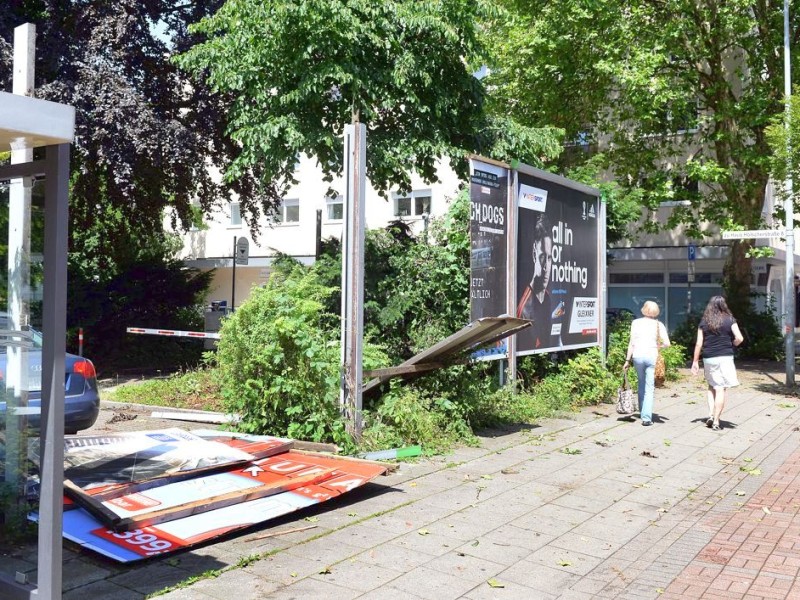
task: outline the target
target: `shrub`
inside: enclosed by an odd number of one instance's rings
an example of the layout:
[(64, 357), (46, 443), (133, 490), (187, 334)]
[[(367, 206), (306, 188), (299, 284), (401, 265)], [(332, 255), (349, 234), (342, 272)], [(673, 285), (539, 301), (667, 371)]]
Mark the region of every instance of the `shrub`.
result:
[(339, 340), (323, 323), (326, 316), (322, 309), (325, 299), (333, 291), (318, 284), (314, 276), (301, 266), (284, 275), (274, 275), (264, 287), (253, 290), (251, 297), (223, 322), (217, 356), (217, 369), (225, 409), (243, 416), (238, 428), (249, 433), (283, 435), (299, 439), (348, 443), (344, 425), (338, 409), (339, 371)]

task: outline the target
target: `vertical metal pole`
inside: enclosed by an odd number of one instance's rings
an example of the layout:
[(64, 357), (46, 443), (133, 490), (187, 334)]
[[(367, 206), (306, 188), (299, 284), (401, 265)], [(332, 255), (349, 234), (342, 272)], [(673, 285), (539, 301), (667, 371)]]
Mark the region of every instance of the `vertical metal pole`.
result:
[(607, 238), (607, 229), (606, 225), (607, 213), (607, 205), (605, 196), (601, 193), (598, 204), (598, 225), (599, 229), (598, 236), (598, 260), (597, 264), (599, 284), (598, 329), (600, 333), (599, 346), (601, 357), (601, 364), (605, 367), (608, 348), (608, 334), (606, 320), (606, 310), (608, 306), (607, 271), (607, 260), (606, 256)]
[(55, 600), (62, 597), (62, 548), (64, 433), (64, 377), (65, 369), (68, 209), (69, 144), (62, 144), (46, 148), (45, 230), (44, 267), (42, 377), (42, 399), (40, 445), (41, 490), (39, 507), (38, 554), (38, 597)]
[(794, 275), (794, 222), (793, 199), (793, 183), (790, 136), (791, 132), (791, 77), (790, 44), (789, 0), (784, 0), (784, 65), (785, 85), (784, 90), (786, 101), (785, 123), (787, 136), (787, 175), (785, 183), (786, 198), (784, 207), (785, 211), (786, 242), (785, 259), (786, 265), (785, 269), (786, 279), (784, 294), (784, 306), (786, 317), (785, 355), (786, 359), (786, 386), (793, 387), (795, 383), (795, 298)]
[(235, 289), (236, 269), (237, 255), (236, 257), (237, 247), (237, 236), (234, 236), (233, 244), (232, 263), (232, 292), (231, 313), (234, 309), (235, 303)]
[(345, 126), (344, 147), (344, 166), (346, 192), (344, 199), (344, 222), (342, 250), (342, 322), (341, 387), (340, 396), (341, 408), (351, 434), (358, 439), (361, 435), (362, 385), (363, 294), (364, 290), (364, 251), (366, 163), (366, 126), (360, 122)]
[(322, 210), (318, 209), (316, 212), (316, 228), (315, 251), (315, 259), (318, 260), (320, 259), (322, 248)]
[[(517, 171), (513, 169), (507, 169), (508, 192), (506, 205), (508, 218), (507, 245), (506, 251), (507, 257), (507, 274), (506, 278), (507, 298), (507, 313), (516, 317), (517, 288), (516, 282), (517, 272), (518, 222), (517, 197)], [(508, 376), (512, 385), (512, 392), (516, 390), (517, 370), (516, 341), (518, 336), (512, 335), (507, 338), (508, 348)]]

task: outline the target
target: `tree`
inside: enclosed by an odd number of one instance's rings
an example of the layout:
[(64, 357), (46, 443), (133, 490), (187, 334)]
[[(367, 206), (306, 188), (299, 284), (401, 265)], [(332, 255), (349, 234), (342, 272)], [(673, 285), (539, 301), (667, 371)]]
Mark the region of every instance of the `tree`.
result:
[(253, 180), (244, 175), (231, 184), (221, 184), (213, 178), (214, 169), (225, 170), (236, 147), (224, 134), (226, 101), (199, 83), (190, 84), (186, 75), (170, 62), (170, 54), (184, 50), (196, 40), (186, 26), (217, 9), (222, 0), (11, 0), (0, 13), (0, 85), (11, 88), (11, 42), (14, 27), (29, 20), (37, 26), (36, 65), (36, 96), (76, 106), (76, 138), (72, 153), (70, 201), (70, 250), (80, 255), (83, 269), (102, 279), (114, 277), (119, 256), (148, 243), (149, 233), (163, 229), (164, 208), (172, 208), (176, 223), (188, 227), (196, 218), (193, 202), (208, 210), (227, 199), (232, 190), (246, 196), (254, 196)]
[[(747, 229), (759, 229), (764, 195), (769, 175), (769, 151), (764, 132), (771, 116), (782, 111), (782, 2), (736, 0), (566, 0), (556, 3), (539, 0), (500, 0), (515, 18), (491, 26), (488, 34), (496, 51), (488, 84), (495, 86), (495, 106), (529, 127), (545, 122), (565, 129), (567, 138), (602, 142), (606, 163), (621, 186), (641, 189), (644, 208), (655, 209), (661, 201), (678, 197), (692, 201), (692, 207), (677, 209), (667, 227), (683, 222), (692, 237), (702, 237), (698, 223), (737, 224)], [(750, 278), (749, 241), (734, 244), (725, 268), (728, 295), (737, 307), (747, 302)], [(703, 194), (691, 191), (696, 182), (705, 188)]]
[[(512, 128), (507, 120), (487, 118), (484, 109), (485, 90), (482, 81), (474, 76), (487, 54), (478, 37), (479, 24), (498, 15), (488, 0), (475, 1), (357, 0), (230, 0), (213, 16), (205, 19), (191, 30), (209, 37), (178, 58), (178, 64), (201, 77), (214, 91), (233, 97), (228, 133), (241, 149), (225, 175), (231, 183), (248, 172), (258, 172), (261, 194), (276, 207), (293, 180), (296, 161), (300, 152), (317, 158), (327, 181), (343, 172), (342, 128), (351, 121), (368, 125), (367, 171), (372, 184), (384, 193), (391, 185), (408, 192), (412, 169), (429, 181), (436, 181), (436, 160), (448, 156), (459, 173), (465, 175), (464, 155), (471, 151), (498, 152), (506, 157), (538, 159), (558, 154), (557, 133), (550, 129)], [(244, 201), (241, 210), (252, 215), (256, 207)]]

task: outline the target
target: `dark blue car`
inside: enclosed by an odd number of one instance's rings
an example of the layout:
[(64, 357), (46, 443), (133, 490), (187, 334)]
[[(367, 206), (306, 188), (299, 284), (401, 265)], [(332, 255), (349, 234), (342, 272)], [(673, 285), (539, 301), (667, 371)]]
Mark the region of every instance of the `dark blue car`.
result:
[[(92, 362), (85, 358), (71, 354), (65, 354), (65, 402), (64, 409), (65, 433), (71, 434), (90, 427), (95, 423), (99, 413), (100, 399), (95, 368)], [(42, 360), (42, 336), (40, 332), (30, 329), (22, 333), (5, 330), (0, 345), (0, 428), (5, 426), (7, 404), (6, 399), (11, 391), (7, 389), (8, 381), (8, 344), (21, 345), (27, 348), (28, 397), (27, 406), (17, 410), (27, 417), (28, 426), (33, 429), (38, 429), (40, 421)], [(4, 325), (0, 317), (0, 328)], [(17, 344), (9, 340), (20, 340)]]

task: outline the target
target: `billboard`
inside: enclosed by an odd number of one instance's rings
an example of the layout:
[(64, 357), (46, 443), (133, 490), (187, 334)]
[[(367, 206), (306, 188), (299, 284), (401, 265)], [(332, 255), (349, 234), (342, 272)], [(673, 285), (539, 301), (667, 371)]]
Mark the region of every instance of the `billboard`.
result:
[(533, 325), (517, 334), (517, 354), (522, 355), (594, 346), (599, 343), (601, 261), (603, 257), (600, 250), (601, 206), (596, 190), (546, 172), (521, 166), (517, 176), (517, 228), (516, 317), (533, 320)]

